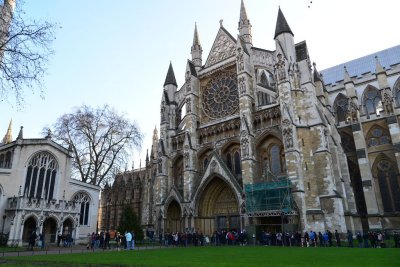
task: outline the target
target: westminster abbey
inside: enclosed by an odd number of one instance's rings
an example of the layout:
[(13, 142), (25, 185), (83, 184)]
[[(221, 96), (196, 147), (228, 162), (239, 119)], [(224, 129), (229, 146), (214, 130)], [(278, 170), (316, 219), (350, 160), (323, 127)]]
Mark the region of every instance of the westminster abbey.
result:
[(242, 0), (237, 33), (230, 34), (221, 23), (209, 54), (204, 58), (198, 31), (195, 26), (190, 60), (186, 61), (185, 83), (178, 87), (172, 65), (169, 66), (161, 96), (159, 130), (154, 130), (152, 147), (142, 168), (118, 174), (113, 185), (107, 185), (103, 190), (100, 204), (99, 227), (104, 230), (117, 229), (123, 205), (131, 205), (139, 216), (144, 229), (154, 229), (155, 233), (197, 231), (209, 236), (218, 229), (245, 229), (249, 232), (264, 230), (275, 231), (314, 231), (337, 230), (341, 233), (379, 229), (400, 229), (400, 45), (320, 71), (312, 63), (306, 41), (295, 42), (293, 33), (280, 8), (278, 12), (274, 38), (275, 46), (268, 49), (253, 46), (250, 20)]

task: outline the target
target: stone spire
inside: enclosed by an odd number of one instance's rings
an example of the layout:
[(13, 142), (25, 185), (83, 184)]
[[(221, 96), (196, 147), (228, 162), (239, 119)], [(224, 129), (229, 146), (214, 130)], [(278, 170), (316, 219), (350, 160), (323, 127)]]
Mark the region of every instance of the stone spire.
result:
[(320, 81), (321, 82), (322, 82), (321, 77), (318, 71), (317, 70), (315, 61), (313, 64), (314, 70), (313, 74), (314, 82)]
[(177, 86), (177, 84), (174, 73), (171, 61), (169, 67), (165, 81), (164, 86), (172, 84), (173, 85)]
[(17, 137), (18, 140), (22, 140), (23, 138), (23, 125), (22, 127), (21, 125), (20, 130)]
[(192, 61), (195, 67), (197, 68), (201, 68), (202, 64), (202, 48), (200, 42), (198, 33), (197, 29), (197, 25), (195, 22), (195, 27), (193, 39), (193, 44), (191, 48)]
[(3, 144), (7, 144), (11, 142), (12, 142), (12, 120), (10, 120), (10, 121), (7, 132), (6, 133), (2, 141)]
[(146, 167), (149, 163), (149, 153), (148, 149), (147, 149), (145, 161), (146, 163)]
[(274, 38), (275, 40), (277, 36), (283, 33), (290, 33), (293, 37), (294, 35), (289, 26), (280, 8), (281, 7), (279, 7), (277, 20), (275, 33)]
[(246, 44), (252, 44), (251, 25), (249, 20), (247, 16), (247, 14), (243, 0), (241, 1), (240, 16), (239, 22), (238, 24), (239, 36), (242, 37)]
[[(16, 2), (15, 0), (4, 0), (4, 3), (2, 7), (0, 4), (0, 32), (3, 34), (0, 34), (0, 43), (5, 43), (5, 38), (7, 38), (8, 34), (15, 8)], [(4, 55), (4, 49), (0, 50), (0, 61), (1, 61)]]

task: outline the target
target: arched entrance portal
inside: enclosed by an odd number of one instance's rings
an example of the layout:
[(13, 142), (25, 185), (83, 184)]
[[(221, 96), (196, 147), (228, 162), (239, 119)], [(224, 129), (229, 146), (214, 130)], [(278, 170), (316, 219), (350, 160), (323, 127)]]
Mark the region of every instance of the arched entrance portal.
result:
[(167, 211), (167, 215), (166, 226), (165, 231), (171, 233), (178, 232), (182, 232), (182, 225), (181, 210), (180, 206), (176, 200), (173, 200), (169, 205)]
[(240, 230), (240, 219), (238, 201), (231, 187), (225, 182), (222, 179), (215, 177), (206, 187), (200, 199), (198, 209), (198, 217), (196, 220), (196, 230), (200, 230), (204, 235), (212, 235), (217, 229), (224, 229), (228, 230), (232, 229), (236, 230)]
[(44, 221), (43, 226), (43, 231), (45, 240), (45, 244), (52, 243), (53, 243), (56, 241), (57, 229), (57, 225), (56, 221), (52, 218), (48, 218)]
[(67, 236), (69, 233), (72, 237), (73, 235), (73, 221), (70, 219), (68, 219), (63, 222), (63, 229), (62, 234), (65, 236)]
[(37, 226), (36, 221), (33, 217), (29, 217), (29, 218), (25, 220), (24, 225), (22, 239), (23, 242), (29, 242), (29, 238), (33, 231), (36, 231)]

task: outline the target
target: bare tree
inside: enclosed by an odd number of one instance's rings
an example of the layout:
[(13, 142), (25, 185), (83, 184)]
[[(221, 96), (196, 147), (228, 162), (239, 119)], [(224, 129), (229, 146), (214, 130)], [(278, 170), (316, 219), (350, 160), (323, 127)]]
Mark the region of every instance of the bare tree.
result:
[(27, 88), (38, 88), (42, 94), (43, 86), (42, 79), (46, 71), (46, 65), (50, 56), (53, 52), (51, 45), (54, 38), (55, 25), (46, 21), (42, 22), (25, 18), (22, 8), (22, 0), (18, 0), (18, 5), (16, 6), (17, 0), (4, 0), (4, 4), (0, 8), (0, 102), (8, 98), (10, 94), (15, 96), (16, 103), (19, 105), (23, 102), (23, 91)]
[(143, 136), (136, 123), (132, 123), (126, 119), (123, 115), (119, 115), (115, 110), (106, 105), (100, 108), (95, 109), (84, 105), (72, 113), (63, 115), (57, 119), (53, 129), (52, 138), (62, 143), (63, 145), (68, 146), (73, 155), (73, 169), (72, 173), (73, 177), (87, 183), (95, 185), (103, 185), (114, 177), (116, 169), (120, 169), (126, 166), (128, 156), (132, 148), (140, 148)]

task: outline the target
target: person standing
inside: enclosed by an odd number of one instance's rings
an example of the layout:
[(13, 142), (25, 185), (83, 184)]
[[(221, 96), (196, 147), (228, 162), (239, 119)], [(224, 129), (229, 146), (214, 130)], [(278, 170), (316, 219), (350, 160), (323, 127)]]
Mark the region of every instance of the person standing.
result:
[(360, 231), (358, 231), (356, 236), (358, 243), (358, 248), (362, 248), (362, 236)]
[(126, 249), (130, 249), (131, 247), (132, 240), (132, 236), (130, 232), (126, 231), (125, 234), (126, 245)]
[(349, 230), (348, 229), (347, 238), (348, 242), (348, 246), (353, 248), (353, 235), (351, 231)]
[(45, 247), (45, 235), (46, 234), (42, 233), (39, 235), (39, 239), (41, 243), (41, 249), (43, 250)]
[(340, 236), (337, 230), (335, 230), (335, 236), (337, 247), (340, 247), (341, 245), (340, 240)]
[(131, 249), (134, 250), (135, 242), (135, 236), (134, 231), (132, 231), (131, 236), (132, 236), (131, 243)]

